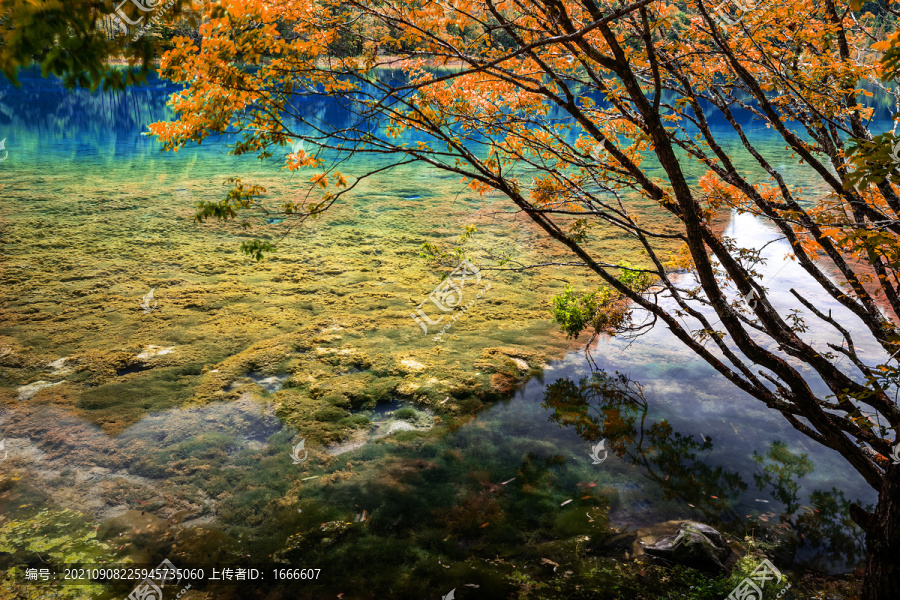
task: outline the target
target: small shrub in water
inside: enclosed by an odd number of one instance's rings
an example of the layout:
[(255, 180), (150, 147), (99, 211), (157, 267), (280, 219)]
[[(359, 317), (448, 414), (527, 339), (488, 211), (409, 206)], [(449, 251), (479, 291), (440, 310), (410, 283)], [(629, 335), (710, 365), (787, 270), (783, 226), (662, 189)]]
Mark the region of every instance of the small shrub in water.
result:
[(401, 419), (411, 421), (415, 420), (417, 416), (416, 410), (409, 408), (402, 408), (397, 410), (393, 414), (394, 418)]

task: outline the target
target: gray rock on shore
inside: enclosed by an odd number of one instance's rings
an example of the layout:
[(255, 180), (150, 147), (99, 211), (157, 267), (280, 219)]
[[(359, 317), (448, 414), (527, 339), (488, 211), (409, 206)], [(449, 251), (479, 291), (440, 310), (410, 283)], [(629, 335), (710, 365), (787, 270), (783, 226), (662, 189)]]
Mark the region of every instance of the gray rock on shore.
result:
[(738, 554), (732, 549), (723, 535), (713, 527), (701, 523), (689, 521), (663, 523), (657, 530), (671, 529), (671, 525), (679, 525), (676, 534), (660, 538), (656, 536), (656, 542), (647, 544), (645, 540), (652, 539), (652, 533), (639, 536), (638, 543), (643, 554), (708, 572), (727, 572), (738, 558)]

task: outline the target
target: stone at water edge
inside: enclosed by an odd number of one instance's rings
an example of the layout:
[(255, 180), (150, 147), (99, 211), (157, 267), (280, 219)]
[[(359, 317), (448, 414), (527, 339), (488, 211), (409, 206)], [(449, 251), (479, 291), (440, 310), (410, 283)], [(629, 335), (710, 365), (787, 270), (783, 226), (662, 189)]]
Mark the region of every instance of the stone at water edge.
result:
[(385, 435), (390, 435), (399, 431), (414, 431), (418, 429), (410, 424), (402, 421), (398, 421), (391, 424), (388, 431)]
[(414, 373), (418, 373), (424, 371), (427, 367), (425, 365), (413, 359), (404, 359), (400, 361), (402, 369), (407, 372)]
[(723, 535), (713, 527), (698, 522), (684, 521), (679, 523), (677, 534), (659, 539), (651, 544), (639, 541), (642, 552), (648, 555), (708, 572), (728, 572), (739, 556), (731, 548)]
[(174, 352), (176, 346), (164, 347), (153, 345), (148, 345), (142, 352), (135, 356), (133, 360), (138, 361), (145, 361), (153, 357), (166, 355)]
[(49, 362), (48, 365), (52, 370), (52, 375), (62, 376), (67, 375), (73, 370), (69, 367), (66, 367), (65, 364), (71, 357), (63, 357), (53, 361)]
[(41, 381), (37, 381), (27, 385), (21, 386), (17, 388), (17, 399), (20, 401), (25, 401), (29, 400), (39, 391), (45, 388), (58, 385), (65, 381), (51, 382), (43, 381), (43, 380)]

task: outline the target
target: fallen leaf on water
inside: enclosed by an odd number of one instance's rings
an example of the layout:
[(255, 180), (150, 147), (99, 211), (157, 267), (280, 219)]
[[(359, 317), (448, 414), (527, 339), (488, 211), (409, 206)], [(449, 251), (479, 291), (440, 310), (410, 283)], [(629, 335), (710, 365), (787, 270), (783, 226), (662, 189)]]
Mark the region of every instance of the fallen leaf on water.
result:
[(483, 528), (489, 525), (489, 522), (487, 522), (485, 523), (478, 528)]
[(563, 502), (560, 506), (564, 506), (572, 502), (574, 500), (570, 499), (568, 500)]

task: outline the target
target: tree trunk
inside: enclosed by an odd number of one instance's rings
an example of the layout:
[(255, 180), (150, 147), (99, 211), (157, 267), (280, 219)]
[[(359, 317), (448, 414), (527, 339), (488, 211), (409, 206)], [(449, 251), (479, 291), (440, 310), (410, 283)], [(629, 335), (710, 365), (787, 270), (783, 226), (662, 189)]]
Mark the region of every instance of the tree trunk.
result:
[(877, 506), (866, 527), (866, 539), (867, 555), (861, 600), (900, 600), (900, 465), (892, 465), (887, 467)]

